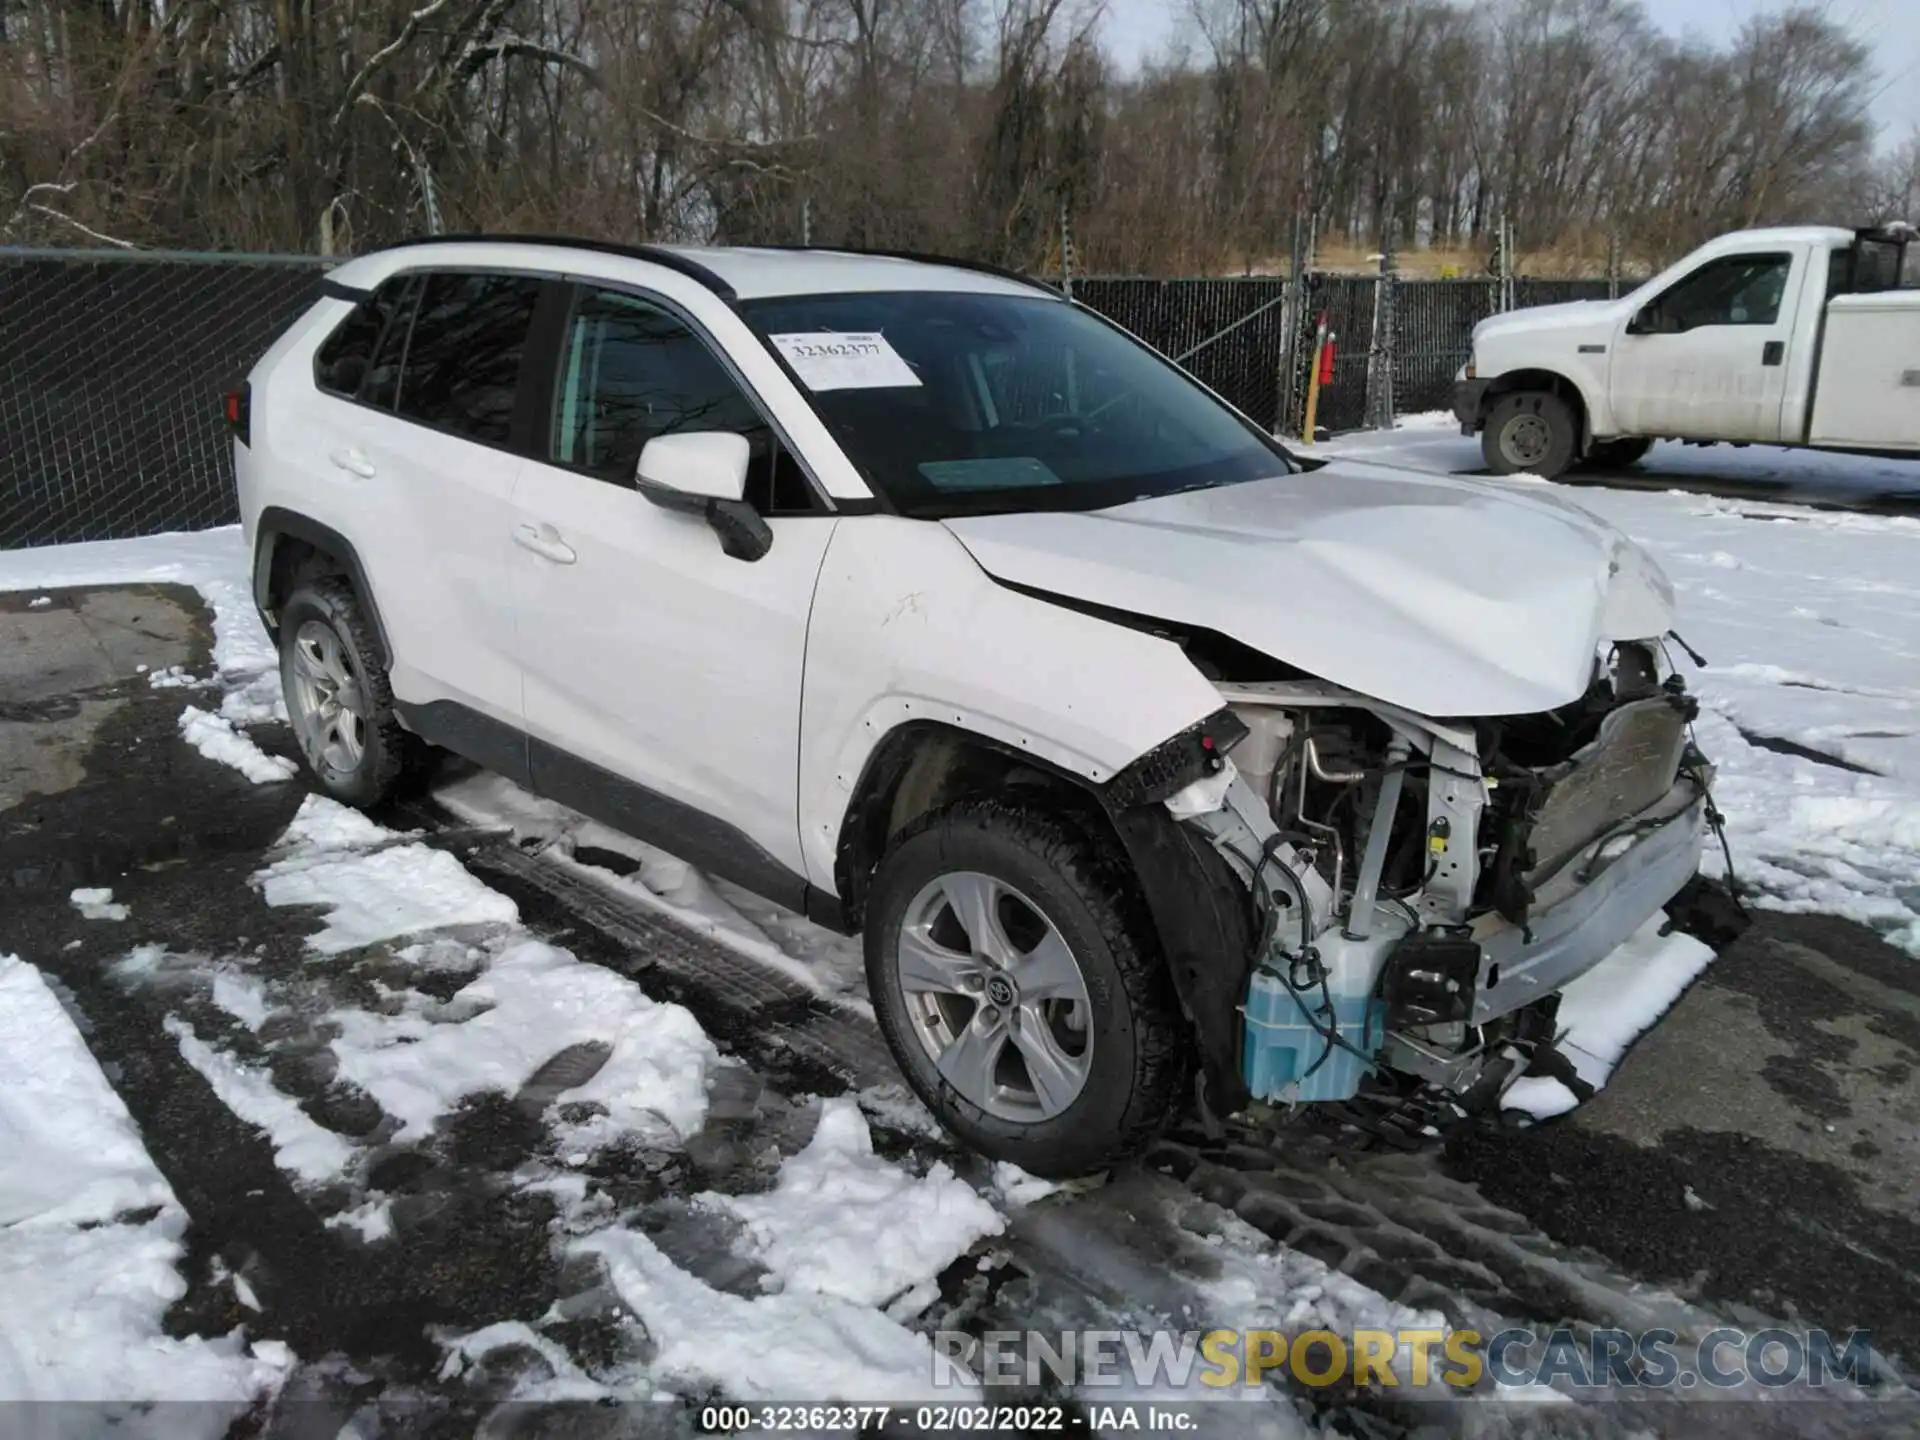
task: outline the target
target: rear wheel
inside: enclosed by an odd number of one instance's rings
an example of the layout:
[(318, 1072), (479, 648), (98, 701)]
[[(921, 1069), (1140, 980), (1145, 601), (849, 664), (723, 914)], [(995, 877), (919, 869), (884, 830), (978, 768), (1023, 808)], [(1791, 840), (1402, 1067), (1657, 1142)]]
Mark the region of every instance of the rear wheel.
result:
[(1488, 469), (1499, 475), (1526, 473), (1553, 480), (1571, 467), (1576, 457), (1578, 426), (1574, 410), (1562, 397), (1547, 391), (1519, 391), (1499, 397), (1488, 415), (1482, 435), (1483, 456)]
[(864, 942), (870, 991), (879, 1025), (910, 1084), (947, 1127), (976, 1151), (1043, 1176), (1063, 1178), (1095, 1172), (1139, 1151), (1172, 1115), (1183, 1093), (1191, 1043), (1150, 921), (1113, 853), (1068, 819), (989, 801), (967, 801), (928, 816), (907, 831), (882, 860), (872, 887)]
[(423, 742), (402, 728), (393, 710), (393, 697), (368, 623), (350, 584), (338, 576), (324, 576), (300, 584), (281, 609), (279, 629), (282, 684), (290, 721), (310, 775), (327, 795), (358, 808), (375, 805), (395, 795), (422, 772), (429, 752)]

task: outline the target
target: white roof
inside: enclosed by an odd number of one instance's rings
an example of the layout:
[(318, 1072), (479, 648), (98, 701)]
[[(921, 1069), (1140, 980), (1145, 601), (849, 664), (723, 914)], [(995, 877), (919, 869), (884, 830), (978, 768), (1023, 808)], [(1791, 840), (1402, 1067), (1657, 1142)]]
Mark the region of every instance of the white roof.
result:
[[(709, 271), (744, 300), (783, 295), (885, 291), (956, 291), (1034, 296), (1047, 293), (1041, 287), (986, 272), (932, 262), (840, 251), (737, 247), (658, 246)], [(452, 265), (539, 269), (642, 283), (660, 271), (660, 264), (640, 253), (570, 244), (565, 240), (516, 240), (480, 238), (409, 244), (360, 256), (336, 268), (331, 277), (343, 285), (370, 288), (398, 271)]]
[(1734, 232), (1716, 238), (1710, 245), (1717, 245), (1723, 242), (1737, 242), (1743, 247), (1756, 242), (1821, 246), (1831, 249), (1846, 248), (1854, 243), (1856, 236), (1852, 230), (1828, 226), (1784, 227), (1759, 228)]

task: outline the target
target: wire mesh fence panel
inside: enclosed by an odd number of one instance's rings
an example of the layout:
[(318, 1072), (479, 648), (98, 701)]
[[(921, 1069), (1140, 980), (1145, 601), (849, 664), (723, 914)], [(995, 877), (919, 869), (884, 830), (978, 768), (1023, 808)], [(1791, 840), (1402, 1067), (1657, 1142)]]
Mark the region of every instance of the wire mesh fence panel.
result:
[(1402, 281), (1398, 286), (1394, 365), (1397, 408), (1402, 414), (1450, 409), (1456, 375), (1471, 355), (1473, 325), (1493, 313), (1497, 298), (1496, 286), (1484, 280), (1442, 280)]
[[(1334, 354), (1331, 379), (1321, 384), (1317, 405), (1316, 426), (1331, 431), (1355, 429), (1364, 424), (1369, 353), (1372, 344), (1376, 282), (1373, 277), (1310, 276), (1302, 320), (1309, 336), (1304, 351), (1306, 365), (1312, 366), (1312, 336), (1324, 315)], [(1304, 414), (1288, 428), (1296, 430), (1304, 423)]]
[[(231, 450), (218, 401), (314, 297), (326, 262), (309, 257), (130, 254), (0, 250), (0, 548), (131, 536), (229, 523), (236, 518)], [(1284, 277), (1077, 279), (1074, 296), (1131, 331), (1214, 389), (1263, 427), (1297, 435), (1302, 425), (1316, 322), (1324, 314), (1334, 339), (1335, 363), (1318, 399), (1317, 424), (1335, 432), (1364, 425), (1377, 277), (1306, 275), (1300, 304), (1291, 304)], [(1402, 279), (1394, 288), (1393, 391), (1401, 413), (1448, 407), (1455, 373), (1469, 356), (1472, 326), (1498, 303), (1492, 281)], [(1514, 286), (1520, 306), (1608, 297), (1607, 280), (1520, 280)]]
[(0, 548), (133, 536), (214, 526), (236, 520), (231, 448), (219, 397), (240, 381), (277, 336), (316, 296), (322, 262), (306, 258), (77, 255), (0, 250)]
[[(1490, 279), (1399, 279), (1394, 287), (1393, 373), (1395, 409), (1402, 414), (1451, 408), (1455, 376), (1471, 355), (1473, 325), (1498, 311), (1498, 285)], [(1321, 386), (1315, 424), (1334, 433), (1366, 424), (1368, 354), (1372, 343), (1377, 277), (1340, 277), (1317, 274), (1309, 277), (1308, 296), (1301, 315), (1300, 394), (1311, 366), (1312, 336), (1320, 314), (1326, 314), (1334, 337), (1335, 355), (1332, 379)], [(1604, 279), (1542, 280), (1517, 278), (1513, 292), (1517, 309), (1576, 300), (1607, 300), (1610, 283)], [(1281, 429), (1297, 435), (1304, 423), (1304, 404), (1299, 404)]]
[(1211, 279), (1093, 278), (1074, 280), (1074, 297), (1138, 336), (1210, 387), (1260, 425), (1272, 430), (1278, 418), (1286, 337), (1287, 281), (1279, 276)]
[[(1576, 301), (1603, 301), (1610, 298), (1610, 282), (1606, 279), (1539, 279), (1522, 277), (1515, 281), (1516, 309)], [(1620, 293), (1625, 294), (1634, 287), (1623, 281)]]

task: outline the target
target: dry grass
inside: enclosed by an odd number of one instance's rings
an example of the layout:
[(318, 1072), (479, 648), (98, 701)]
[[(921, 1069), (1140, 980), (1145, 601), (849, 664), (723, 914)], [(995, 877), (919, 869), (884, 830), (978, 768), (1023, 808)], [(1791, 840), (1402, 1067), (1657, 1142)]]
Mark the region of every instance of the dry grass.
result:
[[(1598, 278), (1607, 275), (1607, 246), (1604, 238), (1575, 237), (1543, 249), (1518, 251), (1512, 273), (1535, 278)], [(1491, 245), (1471, 247), (1406, 248), (1396, 254), (1398, 272), (1408, 278), (1492, 279), (1489, 264)], [(1314, 254), (1312, 268), (1325, 274), (1366, 275), (1379, 273), (1377, 244), (1356, 244), (1340, 236), (1322, 237)], [(1226, 262), (1212, 268), (1219, 275), (1284, 275), (1291, 272), (1291, 257), (1283, 253), (1246, 262)], [(1621, 257), (1621, 272), (1624, 279), (1639, 279), (1653, 273), (1653, 267), (1627, 253)]]

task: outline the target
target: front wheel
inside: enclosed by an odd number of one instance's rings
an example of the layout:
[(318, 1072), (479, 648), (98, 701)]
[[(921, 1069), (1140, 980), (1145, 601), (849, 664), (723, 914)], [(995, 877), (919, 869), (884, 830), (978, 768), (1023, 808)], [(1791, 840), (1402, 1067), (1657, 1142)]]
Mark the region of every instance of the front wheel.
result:
[(952, 1132), (979, 1153), (1052, 1179), (1090, 1174), (1138, 1152), (1173, 1114), (1184, 1091), (1192, 1042), (1173, 992), (1157, 936), (1116, 856), (1070, 820), (994, 801), (967, 801), (927, 816), (906, 831), (880, 863), (870, 897), (864, 943), (869, 987), (879, 1026), (912, 1088)]
[(1529, 474), (1545, 479), (1555, 479), (1574, 464), (1578, 442), (1578, 424), (1572, 407), (1562, 397), (1547, 391), (1519, 391), (1499, 397), (1488, 414), (1482, 437), (1483, 457), (1489, 470), (1496, 475)]

